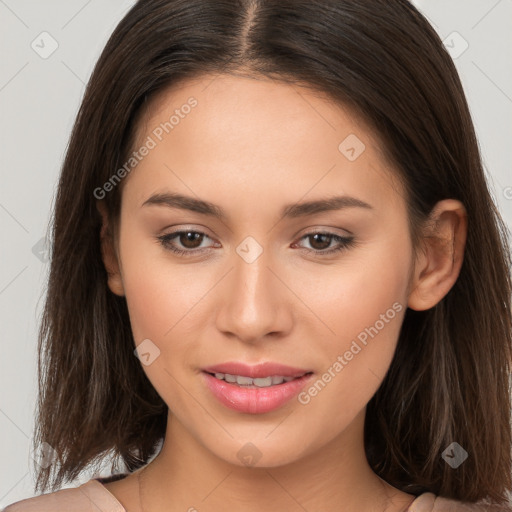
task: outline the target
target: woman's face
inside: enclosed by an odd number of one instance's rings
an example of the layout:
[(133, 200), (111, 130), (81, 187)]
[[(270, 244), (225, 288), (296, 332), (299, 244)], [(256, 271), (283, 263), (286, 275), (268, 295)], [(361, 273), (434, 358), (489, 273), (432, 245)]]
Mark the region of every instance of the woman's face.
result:
[[(177, 420), (196, 441), (224, 460), (241, 466), (246, 451), (259, 465), (274, 466), (291, 462), (317, 450), (361, 424), (366, 405), (380, 385), (391, 363), (407, 303), (413, 259), (404, 195), (383, 158), (372, 133), (349, 112), (307, 89), (276, 82), (222, 75), (202, 77), (169, 90), (154, 101), (139, 126), (133, 170), (124, 178), (118, 244), (120, 271), (135, 340), (139, 346), (144, 371)], [(305, 377), (269, 387), (271, 375), (286, 376), (287, 369), (265, 369), (251, 389), (210, 376), (203, 370), (229, 362), (252, 366), (269, 362), (293, 367), (288, 376), (307, 373)], [(171, 248), (187, 252), (178, 255)], [(239, 369), (240, 376), (251, 372)]]

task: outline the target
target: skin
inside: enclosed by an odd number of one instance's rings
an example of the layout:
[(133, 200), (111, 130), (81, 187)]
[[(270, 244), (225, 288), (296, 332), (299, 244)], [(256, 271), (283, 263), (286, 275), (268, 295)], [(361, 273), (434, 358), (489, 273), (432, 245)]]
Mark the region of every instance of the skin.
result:
[[(418, 251), (412, 245), (403, 190), (381, 152), (378, 138), (355, 114), (311, 90), (266, 79), (225, 75), (204, 77), (173, 87), (153, 99), (139, 124), (136, 149), (192, 95), (198, 104), (156, 145), (123, 182), (120, 226), (113, 243), (106, 235), (109, 220), (100, 200), (97, 205), (103, 216), (103, 256), (112, 292), (126, 297), (136, 345), (149, 338), (161, 353), (144, 371), (171, 411), (163, 449), (142, 475), (144, 510), (218, 512), (231, 508), (243, 512), (267, 510), (307, 511), (404, 511), (414, 498), (379, 479), (369, 466), (364, 453), (363, 430), (366, 405), (379, 387), (391, 362), (406, 309), (429, 310), (446, 295), (458, 277), (463, 257), (467, 220), (462, 203), (448, 199), (437, 204), (432, 214), (438, 231), (427, 232)], [(273, 361), (312, 370), (318, 380), (366, 327), (372, 326), (397, 302), (402, 308), (307, 405), (293, 399), (275, 411), (258, 415), (240, 413), (222, 406), (204, 385), (200, 368), (226, 361), (262, 362)], [(291, 219), (279, 217), (283, 205), (346, 194), (369, 204), (371, 208), (350, 207)], [(226, 210), (226, 220), (162, 205), (141, 206), (153, 194), (167, 192), (179, 193), (211, 202)], [(131, 512), (140, 511), (137, 474), (105, 486)], [(184, 250), (204, 250), (191, 256), (178, 256), (163, 246), (157, 237), (182, 229), (207, 234), (195, 243), (179, 237), (170, 242)], [(313, 253), (338, 246), (335, 239), (316, 240), (306, 235), (318, 231), (354, 237), (355, 244), (326, 257)], [(248, 235), (254, 238), (264, 251), (256, 260), (248, 264), (235, 250)], [(351, 133), (366, 145), (359, 157), (351, 162), (337, 147)], [(245, 466), (236, 454), (249, 442), (256, 446), (262, 456), (252, 467)]]

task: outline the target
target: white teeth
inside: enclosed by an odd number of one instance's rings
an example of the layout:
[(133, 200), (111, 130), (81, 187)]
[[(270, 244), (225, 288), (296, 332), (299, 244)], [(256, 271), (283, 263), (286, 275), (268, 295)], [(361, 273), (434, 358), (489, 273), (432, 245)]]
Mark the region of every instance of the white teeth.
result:
[(279, 376), (272, 376), (272, 385), (274, 385), (281, 384), (284, 380), (284, 378)]
[(231, 383), (235, 383), (239, 385), (244, 386), (269, 387), (274, 385), (278, 385), (284, 382), (289, 382), (295, 378), (293, 377), (274, 376), (270, 376), (263, 378), (253, 378), (242, 376), (220, 373), (215, 373), (215, 378)]
[(252, 385), (257, 379), (253, 380), (252, 378), (243, 376), (231, 376), (226, 373), (225, 378), (225, 379), (229, 376), (229, 377), (233, 377), (237, 383), (237, 384), (242, 385)]
[[(261, 387), (268, 387), (272, 385), (273, 385), (273, 379), (270, 375), (269, 377), (261, 378), (250, 379), (248, 380), (253, 380), (253, 384), (256, 386)], [(276, 383), (274, 384), (281, 384), (277, 380), (281, 378), (277, 377), (276, 378)]]

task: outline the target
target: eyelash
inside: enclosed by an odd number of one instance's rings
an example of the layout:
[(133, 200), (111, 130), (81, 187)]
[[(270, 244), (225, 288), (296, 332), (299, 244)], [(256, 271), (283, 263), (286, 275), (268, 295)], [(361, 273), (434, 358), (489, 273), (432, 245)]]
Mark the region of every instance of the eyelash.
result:
[[(355, 245), (354, 237), (343, 237), (332, 233), (319, 231), (306, 234), (300, 238), (300, 240), (311, 237), (315, 235), (322, 235), (330, 237), (331, 241), (335, 241), (339, 243), (337, 247), (326, 250), (320, 250), (301, 248), (303, 250), (314, 253), (315, 255), (324, 256), (340, 252), (349, 248)], [(176, 248), (169, 242), (183, 234), (191, 233), (203, 235), (209, 238), (205, 233), (199, 231), (189, 230), (183, 230), (159, 236), (157, 238), (160, 243), (165, 249), (169, 250), (178, 255), (187, 257), (192, 256), (201, 252), (208, 248), (185, 250)]]

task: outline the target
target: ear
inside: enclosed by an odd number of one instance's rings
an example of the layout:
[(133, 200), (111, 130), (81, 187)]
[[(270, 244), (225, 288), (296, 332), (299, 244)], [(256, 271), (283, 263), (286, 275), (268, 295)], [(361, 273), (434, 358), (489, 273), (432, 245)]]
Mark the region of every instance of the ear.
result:
[(96, 203), (97, 208), (101, 215), (102, 219), (102, 225), (100, 235), (102, 258), (108, 277), (107, 283), (111, 291), (115, 294), (120, 296), (124, 296), (124, 289), (117, 252), (109, 223), (109, 216), (105, 205), (103, 201), (99, 200)]
[(422, 247), (418, 248), (408, 302), (408, 307), (414, 310), (420, 311), (429, 309), (436, 305), (450, 290), (458, 278), (463, 260), (467, 234), (467, 214), (465, 208), (461, 202), (453, 199), (446, 199), (437, 203), (431, 212), (420, 243)]

